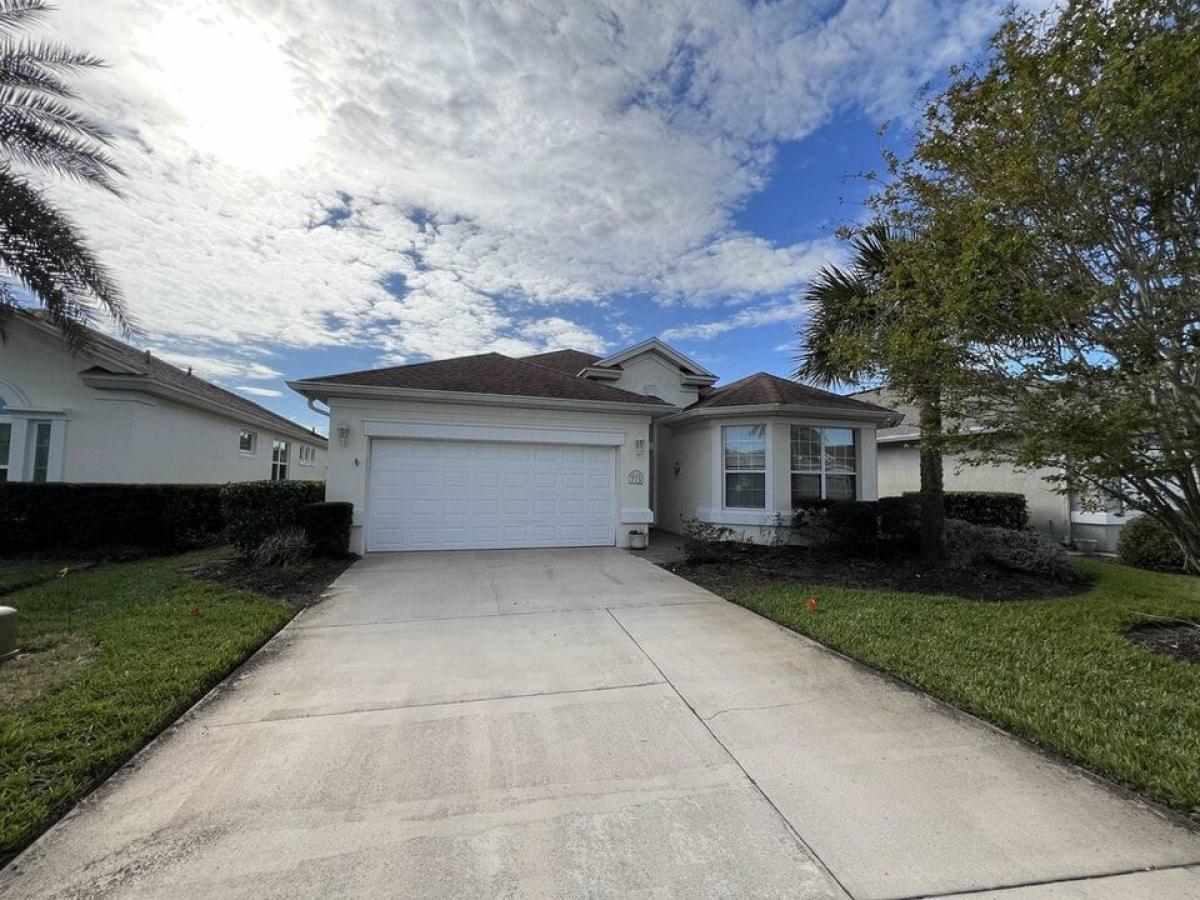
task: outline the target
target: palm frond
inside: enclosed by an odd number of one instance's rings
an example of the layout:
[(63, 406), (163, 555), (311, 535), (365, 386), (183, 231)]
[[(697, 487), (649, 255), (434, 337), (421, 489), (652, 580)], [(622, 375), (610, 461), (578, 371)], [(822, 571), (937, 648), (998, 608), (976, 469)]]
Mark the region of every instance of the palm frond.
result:
[(103, 149), (112, 140), (103, 128), (56, 99), (31, 92), (0, 87), (0, 146), (10, 158), (32, 166), (98, 185), (114, 193), (118, 192), (111, 176), (123, 174), (118, 164)]
[(36, 91), (66, 99), (73, 99), (76, 95), (72, 88), (54, 71), (41, 67), (37, 63), (19, 56), (0, 53), (0, 86)]
[(29, 40), (15, 41), (8, 37), (0, 42), (0, 56), (18, 59), (45, 68), (65, 72), (77, 71), (86, 68), (99, 68), (105, 65), (104, 60), (93, 54), (71, 48), (63, 44), (40, 40), (33, 41)]
[(9, 33), (18, 28), (32, 24), (42, 19), (49, 9), (44, 0), (0, 0), (0, 33)]
[[(45, 308), (51, 320), (73, 341), (81, 340), (80, 323), (90, 320), (97, 311), (105, 311), (125, 331), (131, 327), (119, 289), (72, 223), (49, 203), (43, 194), (22, 178), (6, 170), (0, 170), (0, 266)], [(0, 305), (6, 302), (0, 294)]]

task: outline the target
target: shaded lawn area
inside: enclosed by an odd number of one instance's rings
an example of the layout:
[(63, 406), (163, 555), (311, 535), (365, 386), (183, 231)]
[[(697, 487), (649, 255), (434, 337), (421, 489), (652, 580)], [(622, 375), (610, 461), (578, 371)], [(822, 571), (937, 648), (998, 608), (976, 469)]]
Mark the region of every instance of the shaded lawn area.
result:
[[(1069, 758), (1094, 771), (1200, 820), (1200, 666), (1155, 653), (1126, 639), (1127, 628), (1146, 621), (1200, 620), (1200, 578), (1142, 571), (1088, 559), (1077, 566), (1096, 581), (1088, 592), (1060, 598), (1016, 602), (982, 603), (951, 596), (836, 587), (765, 577), (760, 573), (722, 566), (676, 567), (676, 571), (732, 601)], [(816, 612), (805, 608), (810, 592), (818, 599)]]
[[(80, 564), (73, 561), (31, 559), (27, 560), (0, 560), (0, 596), (16, 590), (54, 578), (65, 567), (70, 567)], [(1, 601), (0, 605), (10, 605)]]
[(284, 601), (221, 585), (191, 580), (178, 569), (213, 556), (211, 552), (105, 566), (83, 571), (5, 596), (2, 601), (19, 609), (23, 655), (0, 665), (0, 865), (14, 855), (267, 640), (294, 615), (294, 607)]

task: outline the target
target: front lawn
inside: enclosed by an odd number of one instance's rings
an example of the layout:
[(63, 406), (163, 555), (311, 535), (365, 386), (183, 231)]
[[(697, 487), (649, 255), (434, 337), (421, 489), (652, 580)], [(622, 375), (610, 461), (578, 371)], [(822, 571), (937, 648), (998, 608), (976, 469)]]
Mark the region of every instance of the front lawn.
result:
[(96, 567), (4, 596), (3, 603), (18, 608), (21, 618), (21, 648), (28, 652), (0, 665), (0, 861), (4, 863), (267, 640), (294, 615), (292, 604), (247, 591), (191, 579), (179, 569), (212, 558), (209, 553)]
[[(72, 561), (56, 560), (27, 559), (23, 560), (0, 560), (0, 596), (54, 578), (63, 568), (78, 565)], [(1, 600), (0, 605), (4, 605)]]
[[(1143, 571), (1087, 560), (1078, 567), (1096, 580), (1091, 589), (1065, 598), (985, 603), (950, 596), (825, 586), (771, 577), (744, 567), (715, 566), (679, 567), (677, 572), (754, 611), (1069, 758), (1113, 780), (1200, 819), (1200, 666), (1153, 652), (1126, 639), (1129, 626), (1149, 621), (1200, 620), (1200, 578)], [(806, 607), (810, 593), (818, 601), (814, 612)]]

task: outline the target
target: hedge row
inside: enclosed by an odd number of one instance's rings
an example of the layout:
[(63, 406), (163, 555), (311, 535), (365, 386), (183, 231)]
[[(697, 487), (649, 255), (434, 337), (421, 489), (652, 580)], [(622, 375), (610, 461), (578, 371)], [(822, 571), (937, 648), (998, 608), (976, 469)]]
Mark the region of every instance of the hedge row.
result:
[(70, 552), (133, 548), (149, 553), (168, 553), (216, 542), (224, 527), (219, 485), (158, 485), (82, 484), (12, 482), (0, 484), (0, 553), (18, 554)]
[[(963, 491), (949, 491), (944, 493), (945, 513), (946, 518), (964, 521), (975, 525), (1022, 530), (1028, 525), (1029, 515), (1026, 498), (1023, 494), (1010, 492)], [(919, 497), (918, 492), (907, 492), (903, 496), (915, 499)]]
[(267, 537), (289, 528), (303, 528), (314, 553), (324, 556), (342, 556), (348, 552), (352, 507), (350, 503), (325, 503), (323, 482), (282, 481), (260, 481), (218, 485), (154, 485), (132, 484), (0, 483), (0, 554), (127, 553), (165, 554), (230, 541), (243, 553), (254, 551)]

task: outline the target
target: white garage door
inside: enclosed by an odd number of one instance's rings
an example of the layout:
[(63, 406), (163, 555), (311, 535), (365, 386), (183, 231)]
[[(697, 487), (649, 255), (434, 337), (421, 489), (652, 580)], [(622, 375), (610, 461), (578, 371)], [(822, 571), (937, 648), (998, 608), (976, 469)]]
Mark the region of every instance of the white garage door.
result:
[(366, 544), (369, 551), (599, 546), (615, 544), (615, 447), (460, 441), (378, 439), (372, 442)]

